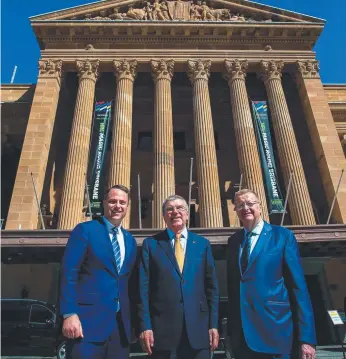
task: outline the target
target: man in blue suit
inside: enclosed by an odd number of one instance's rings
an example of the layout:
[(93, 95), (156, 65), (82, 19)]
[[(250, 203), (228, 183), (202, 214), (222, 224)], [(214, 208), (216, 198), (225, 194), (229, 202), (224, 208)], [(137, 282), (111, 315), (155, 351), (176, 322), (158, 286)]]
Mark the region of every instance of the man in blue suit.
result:
[(121, 227), (121, 223), (126, 214), (129, 203), (129, 190), (121, 185), (115, 185), (106, 191), (105, 198), (103, 202), (104, 216), (98, 220), (94, 220), (78, 224), (73, 230), (67, 243), (62, 263), (61, 276), (60, 313), (64, 316), (62, 332), (69, 340), (67, 346), (67, 358), (76, 359), (124, 359), (129, 357), (129, 346), (131, 342), (131, 312), (130, 299), (137, 289), (131, 287), (129, 278), (136, 261), (136, 241), (128, 232)]
[(215, 266), (210, 244), (208, 240), (187, 230), (186, 225), (188, 218), (188, 205), (182, 196), (174, 195), (167, 198), (163, 204), (163, 215), (167, 226), (166, 230), (144, 240), (142, 250), (139, 275), (140, 291), (139, 315), (141, 332), (140, 337), (142, 348), (156, 359), (169, 359), (174, 351), (178, 359), (210, 359), (210, 350), (215, 350), (218, 344), (218, 302), (219, 298)]
[(316, 339), (315, 334), (313, 312), (302, 269), (297, 242), (292, 232), (283, 227), (271, 225), (263, 221), (261, 217), (261, 206), (257, 194), (250, 190), (245, 189), (236, 193), (235, 202), (235, 209), (240, 220), (245, 228), (229, 238), (228, 245), (227, 271), (229, 307), (228, 328), (234, 354), (237, 359), (265, 359), (290, 358), (293, 339), (300, 341), (301, 359), (314, 359)]

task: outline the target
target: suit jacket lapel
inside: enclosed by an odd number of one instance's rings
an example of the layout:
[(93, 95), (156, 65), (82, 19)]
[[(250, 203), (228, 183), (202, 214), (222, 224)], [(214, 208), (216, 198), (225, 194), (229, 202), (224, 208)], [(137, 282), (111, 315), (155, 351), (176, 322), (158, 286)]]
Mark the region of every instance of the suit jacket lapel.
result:
[(237, 239), (239, 243), (238, 242), (237, 249), (238, 251), (236, 257), (238, 260), (238, 266), (241, 276), (243, 273), (242, 274), (241, 263), (241, 249), (243, 241), (244, 241), (245, 233), (244, 229), (242, 229), (239, 233), (238, 231), (238, 235)]
[(246, 273), (254, 262), (261, 251), (265, 248), (269, 241), (271, 236), (271, 227), (268, 223), (264, 222), (264, 225), (261, 233), (253, 250), (250, 256), (250, 259), (246, 270), (244, 274)]
[(185, 258), (184, 260), (183, 275), (188, 270), (189, 264), (192, 260), (196, 252), (195, 248), (197, 241), (196, 241), (194, 233), (188, 231), (188, 236), (186, 244)]
[(123, 234), (125, 250), (125, 255), (122, 267), (121, 266), (120, 274), (123, 274), (127, 272), (128, 266), (129, 257), (131, 249), (131, 244), (129, 240), (128, 239), (128, 233), (122, 229), (122, 234)]
[(173, 250), (167, 231), (163, 231), (165, 232), (161, 233), (162, 238), (158, 238), (158, 242), (161, 247), (164, 251), (171, 262), (175, 269), (181, 277), (182, 273), (180, 271), (179, 267), (174, 254)]
[(101, 226), (100, 231), (101, 233), (100, 238), (103, 243), (107, 249), (107, 251), (110, 257), (111, 263), (113, 264), (112, 268), (112, 272), (114, 272), (118, 275), (117, 270), (113, 249), (110, 239), (106, 224), (103, 221), (101, 217), (100, 222)]

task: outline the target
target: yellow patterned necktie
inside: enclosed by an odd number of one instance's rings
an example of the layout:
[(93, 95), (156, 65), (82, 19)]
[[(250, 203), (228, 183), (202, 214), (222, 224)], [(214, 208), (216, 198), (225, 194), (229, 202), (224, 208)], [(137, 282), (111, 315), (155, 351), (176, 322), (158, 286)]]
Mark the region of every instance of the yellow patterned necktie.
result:
[(175, 256), (181, 273), (183, 272), (184, 262), (184, 254), (182, 246), (180, 242), (181, 234), (175, 234)]

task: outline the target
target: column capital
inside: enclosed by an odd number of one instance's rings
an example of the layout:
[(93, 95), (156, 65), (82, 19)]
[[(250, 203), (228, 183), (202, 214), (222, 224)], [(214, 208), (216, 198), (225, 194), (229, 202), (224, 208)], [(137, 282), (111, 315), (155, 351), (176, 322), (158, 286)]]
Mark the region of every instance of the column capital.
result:
[(84, 79), (88, 79), (93, 80), (95, 83), (97, 79), (99, 74), (98, 70), (99, 64), (99, 60), (76, 60), (76, 64), (78, 72), (79, 81), (83, 80)]
[(264, 82), (266, 82), (273, 79), (277, 79), (280, 80), (282, 75), (282, 70), (284, 66), (284, 62), (281, 60), (274, 60), (266, 61), (262, 60), (260, 63), (261, 69), (261, 73), (260, 75)]
[(225, 60), (224, 62), (226, 70), (226, 73), (224, 73), (224, 78), (230, 82), (231, 82), (236, 79), (244, 80), (245, 81), (247, 69), (248, 69), (248, 61), (246, 60), (240, 60), (236, 59), (234, 60)]
[(302, 61), (298, 60), (297, 62), (296, 60), (296, 66), (298, 73), (300, 73), (303, 78), (319, 78), (319, 72), (320, 68), (319, 65), (319, 61), (315, 60), (310, 60)]
[(39, 76), (52, 77), (56, 77), (60, 78), (62, 75), (62, 60), (53, 60), (49, 59), (47, 60), (39, 60), (38, 63), (39, 72)]
[(200, 60), (189, 60), (187, 61), (188, 65), (188, 76), (192, 84), (196, 81), (196, 80), (201, 79), (208, 81), (210, 76), (210, 74), (211, 60), (202, 60), (198, 59)]
[(134, 82), (135, 79), (137, 74), (136, 70), (137, 68), (137, 60), (114, 60), (113, 63), (114, 73), (117, 81), (124, 79), (127, 79), (133, 82)]
[(171, 81), (174, 71), (174, 60), (167, 60), (169, 61), (161, 60), (151, 60), (150, 63), (151, 63), (152, 73), (154, 81), (155, 82), (159, 80), (164, 79)]

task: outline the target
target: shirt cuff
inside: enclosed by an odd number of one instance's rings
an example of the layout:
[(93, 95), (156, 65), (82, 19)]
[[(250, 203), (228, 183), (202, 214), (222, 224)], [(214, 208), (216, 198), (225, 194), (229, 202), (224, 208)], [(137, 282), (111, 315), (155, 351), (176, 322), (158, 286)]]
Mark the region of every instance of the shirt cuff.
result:
[(67, 314), (63, 314), (63, 318), (65, 319), (73, 315), (76, 315), (76, 313), (69, 313)]

